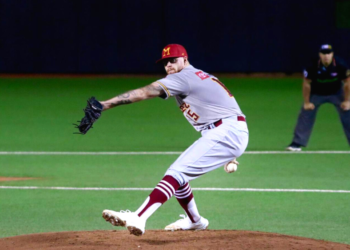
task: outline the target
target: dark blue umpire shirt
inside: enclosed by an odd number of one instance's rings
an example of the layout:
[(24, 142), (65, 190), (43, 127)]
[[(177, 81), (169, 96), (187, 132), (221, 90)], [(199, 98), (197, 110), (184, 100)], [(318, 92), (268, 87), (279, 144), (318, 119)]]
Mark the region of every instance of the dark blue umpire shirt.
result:
[(322, 64), (320, 60), (319, 60), (310, 67), (309, 67), (304, 70), (304, 77), (311, 80), (311, 94), (320, 95), (330, 95), (337, 94), (343, 87), (342, 79), (343, 80), (350, 76), (350, 70), (346, 64), (338, 57), (334, 57), (332, 62), (327, 68)]

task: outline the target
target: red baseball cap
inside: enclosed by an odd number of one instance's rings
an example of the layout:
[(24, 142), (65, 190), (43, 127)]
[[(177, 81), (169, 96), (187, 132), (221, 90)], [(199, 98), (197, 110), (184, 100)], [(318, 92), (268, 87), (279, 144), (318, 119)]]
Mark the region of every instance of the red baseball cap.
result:
[(162, 58), (156, 61), (156, 63), (157, 63), (163, 60), (163, 59), (177, 57), (188, 57), (187, 51), (186, 50), (182, 45), (176, 44), (169, 44), (163, 49), (162, 54)]

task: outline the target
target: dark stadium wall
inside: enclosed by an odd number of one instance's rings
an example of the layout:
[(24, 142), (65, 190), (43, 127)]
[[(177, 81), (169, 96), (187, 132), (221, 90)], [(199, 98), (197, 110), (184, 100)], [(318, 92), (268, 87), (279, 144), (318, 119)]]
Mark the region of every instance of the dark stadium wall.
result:
[(225, 1), (194, 0), (190, 1), (141, 0), (137, 1), (119, 0), (0, 0), (0, 73), (99, 73), (103, 74), (126, 73), (159, 73), (163, 71), (162, 67), (154, 63), (161, 55), (161, 51), (167, 43), (181, 43), (188, 49), (190, 62), (195, 66), (211, 72), (284, 72), (289, 73), (300, 72), (308, 59), (317, 56), (319, 44), (332, 43), (336, 54), (341, 56), (350, 63), (350, 27), (339, 25), (342, 1), (322, 0), (284, 0), (249, 1), (245, 0)]

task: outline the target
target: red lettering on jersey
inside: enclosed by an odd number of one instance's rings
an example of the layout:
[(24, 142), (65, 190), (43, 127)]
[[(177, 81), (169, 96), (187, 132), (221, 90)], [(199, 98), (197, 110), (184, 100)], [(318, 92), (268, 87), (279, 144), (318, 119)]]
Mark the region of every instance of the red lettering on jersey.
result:
[(203, 80), (208, 78), (211, 77), (207, 74), (201, 71), (195, 73), (197, 76)]
[(233, 96), (231, 93), (224, 84), (217, 79), (213, 78), (210, 79), (215, 82), (217, 82), (224, 90), (225, 88), (225, 90), (228, 94), (230, 97), (234, 97)]
[(184, 112), (190, 107), (190, 105), (184, 102), (185, 103), (182, 103), (180, 107), (179, 107), (183, 113)]
[(198, 121), (199, 117), (195, 112), (192, 112), (192, 114), (190, 108), (187, 113), (194, 121)]

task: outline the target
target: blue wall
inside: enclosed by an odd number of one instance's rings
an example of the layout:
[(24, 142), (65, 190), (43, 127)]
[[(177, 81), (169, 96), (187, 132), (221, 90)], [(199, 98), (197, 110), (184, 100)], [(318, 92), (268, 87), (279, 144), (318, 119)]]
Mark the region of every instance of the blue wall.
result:
[(299, 72), (308, 59), (317, 55), (319, 45), (323, 43), (333, 43), (336, 54), (350, 61), (350, 29), (337, 29), (335, 13), (336, 2), (329, 0), (273, 0), (259, 1), (237, 0), (228, 2), (223, 0), (210, 1), (206, 0), (167, 1), (157, 0), (36, 0), (0, 0), (0, 73), (158, 73), (163, 71), (162, 67), (154, 63), (161, 55), (162, 48), (169, 43), (181, 43), (188, 49), (190, 62), (195, 66), (211, 72)]

